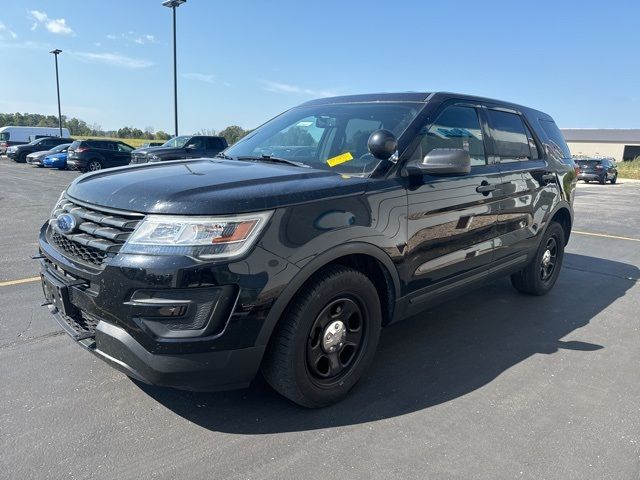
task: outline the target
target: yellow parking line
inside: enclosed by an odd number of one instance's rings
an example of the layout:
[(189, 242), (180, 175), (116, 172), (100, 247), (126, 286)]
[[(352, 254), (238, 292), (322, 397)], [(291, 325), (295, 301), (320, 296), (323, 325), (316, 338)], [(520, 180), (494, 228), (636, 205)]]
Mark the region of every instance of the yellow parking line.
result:
[(33, 282), (40, 281), (41, 276), (36, 276), (38, 277), (31, 277), (22, 279), (7, 281), (0, 282), (0, 287), (10, 286), (15, 285), (29, 283)]
[(613, 239), (624, 240), (631, 241), (640, 242), (640, 239), (628, 237), (618, 236), (588, 232), (587, 232), (572, 230), (572, 233), (583, 235), (601, 237)]

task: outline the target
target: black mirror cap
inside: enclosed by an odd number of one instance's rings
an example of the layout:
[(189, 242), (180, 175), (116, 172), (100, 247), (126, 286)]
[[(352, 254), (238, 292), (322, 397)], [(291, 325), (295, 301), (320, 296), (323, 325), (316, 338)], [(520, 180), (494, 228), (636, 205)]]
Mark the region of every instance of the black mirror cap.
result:
[(397, 151), (397, 139), (393, 133), (384, 129), (380, 129), (373, 132), (368, 139), (367, 146), (370, 153), (376, 158), (382, 160), (387, 160)]
[(414, 173), (434, 175), (465, 175), (470, 173), (471, 167), (471, 163), (469, 154), (466, 150), (460, 149), (433, 149), (425, 156), (422, 163), (414, 164), (410, 166), (408, 165), (410, 173)]

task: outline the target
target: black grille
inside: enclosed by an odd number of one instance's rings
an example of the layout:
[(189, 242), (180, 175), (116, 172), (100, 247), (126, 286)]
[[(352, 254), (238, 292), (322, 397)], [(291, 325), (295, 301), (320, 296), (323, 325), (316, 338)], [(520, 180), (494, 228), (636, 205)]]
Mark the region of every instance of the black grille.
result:
[(136, 164), (143, 163), (147, 163), (147, 161), (146, 154), (142, 153), (133, 153), (131, 157), (131, 163)]
[[(109, 258), (114, 257), (142, 219), (144, 215), (127, 212), (117, 212), (95, 209), (89, 206), (81, 205), (64, 198), (58, 202), (52, 214), (48, 231), (48, 241), (65, 256), (73, 260), (87, 265), (101, 267)], [(76, 218), (78, 223), (75, 231), (68, 234), (58, 231), (56, 218), (63, 213), (70, 213)]]
[(53, 232), (51, 236), (51, 240), (56, 247), (60, 250), (62, 250), (77, 260), (81, 260), (87, 263), (90, 263), (98, 266), (102, 264), (106, 256), (107, 253), (91, 247), (88, 247), (72, 241), (65, 237), (55, 232)]
[(94, 337), (96, 328), (100, 320), (97, 318), (87, 314), (86, 313), (76, 309), (72, 315), (60, 315), (63, 319), (73, 330), (76, 333), (75, 338), (78, 340)]

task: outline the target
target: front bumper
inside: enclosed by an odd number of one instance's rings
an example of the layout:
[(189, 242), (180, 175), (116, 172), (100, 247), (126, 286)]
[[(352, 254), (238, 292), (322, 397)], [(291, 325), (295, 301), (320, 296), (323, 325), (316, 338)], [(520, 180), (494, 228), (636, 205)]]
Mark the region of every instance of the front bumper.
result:
[[(42, 227), (40, 239), (40, 264), (42, 277), (68, 290), (67, 305), (61, 308), (58, 302), (49, 305), (56, 319), (66, 332), (82, 346), (120, 371), (145, 383), (190, 390), (215, 390), (241, 388), (248, 385), (257, 373), (266, 345), (257, 341), (266, 317), (278, 290), (274, 285), (284, 286), (299, 269), (277, 257), (281, 267), (267, 274), (264, 266), (274, 262), (274, 255), (259, 248), (241, 262), (207, 267), (185, 257), (158, 257), (118, 254), (101, 270), (79, 266), (65, 257), (47, 241), (46, 226)], [(174, 335), (147, 315), (149, 308), (161, 308), (156, 304), (148, 304), (154, 297), (150, 290), (165, 298), (181, 298), (208, 289), (222, 292), (208, 323), (222, 326), (208, 331), (206, 325), (193, 336)], [(247, 268), (256, 274), (246, 276)]]
[(26, 163), (33, 165), (43, 165), (42, 159), (38, 157), (31, 157), (27, 156)]

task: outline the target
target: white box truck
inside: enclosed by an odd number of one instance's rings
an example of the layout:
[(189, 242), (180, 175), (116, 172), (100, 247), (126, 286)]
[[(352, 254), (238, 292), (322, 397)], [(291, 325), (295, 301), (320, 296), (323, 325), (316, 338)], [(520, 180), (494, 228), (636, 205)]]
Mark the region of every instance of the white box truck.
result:
[[(38, 138), (45, 137), (60, 137), (60, 129), (57, 127), (38, 127), (16, 126), (6, 126), (4, 127), (0, 127), (0, 154), (5, 154), (8, 147), (14, 145), (26, 144)], [(68, 138), (70, 135), (68, 128), (62, 128), (62, 137)]]

